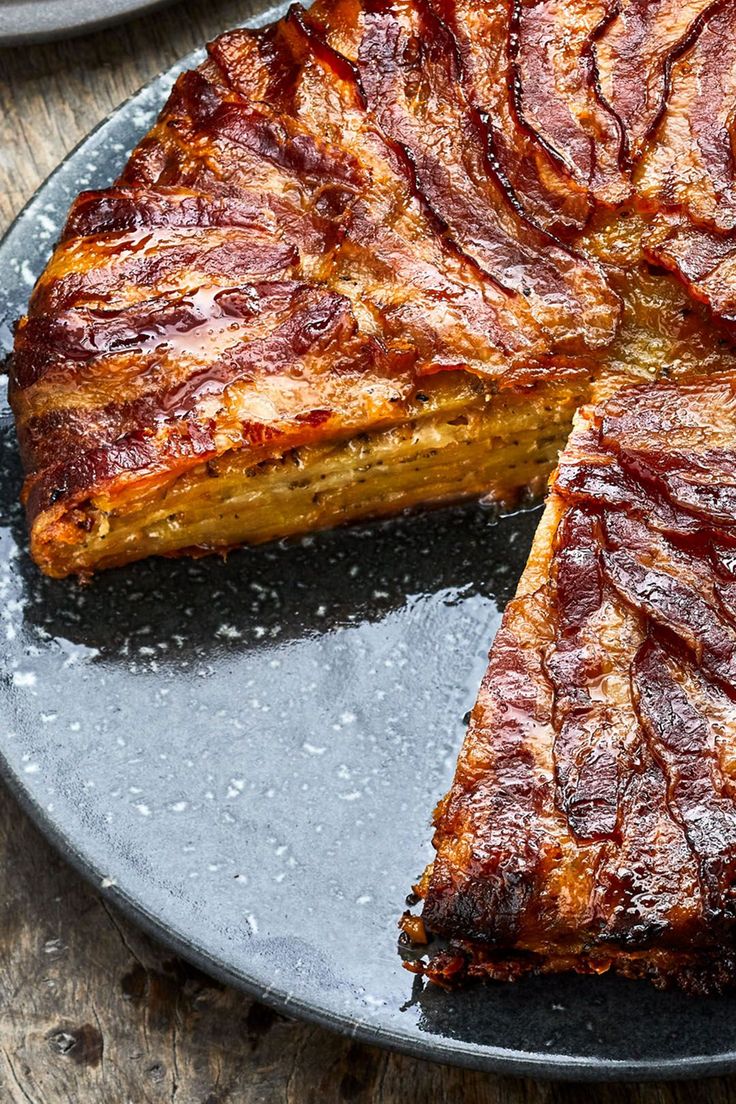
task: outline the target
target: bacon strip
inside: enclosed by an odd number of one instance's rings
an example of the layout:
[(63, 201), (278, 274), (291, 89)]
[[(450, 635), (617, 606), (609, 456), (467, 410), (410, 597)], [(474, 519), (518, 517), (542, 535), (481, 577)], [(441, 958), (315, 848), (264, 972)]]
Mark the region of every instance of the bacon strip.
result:
[(732, 141), (733, 116), (736, 99), (736, 8), (730, 3), (713, 4), (691, 47), (672, 66), (667, 107), (653, 140), (636, 176), (637, 193), (651, 206), (661, 209), (682, 208), (693, 222), (722, 231), (736, 229), (736, 198)]
[(596, 64), (600, 94), (620, 121), (624, 139), (624, 155), (629, 166), (639, 160), (665, 109), (670, 89), (671, 71), (674, 63), (694, 41), (701, 29), (706, 15), (714, 5), (714, 0), (623, 0), (617, 6), (615, 16), (593, 44), (593, 54)]
[(592, 3), (588, 0), (518, 0), (518, 49), (516, 63), (519, 85), (519, 105), (522, 116), (563, 162), (579, 185), (590, 191), (599, 203), (618, 204), (630, 195), (630, 183), (623, 169), (623, 138), (619, 121), (598, 95), (593, 54), (594, 44), (615, 14), (615, 7), (604, 0)]
[[(222, 451), (221, 436), (229, 432), (232, 442), (258, 446), (279, 436), (295, 443), (309, 440), (315, 428), (345, 416), (334, 403), (325, 409), (314, 401), (319, 394), (310, 378), (319, 378), (323, 359), (329, 359), (338, 374), (346, 370), (358, 378), (362, 370), (373, 378), (392, 375), (391, 366), (377, 343), (359, 333), (348, 302), (338, 295), (298, 285), (286, 292), (291, 301), (285, 311), (284, 295), (274, 298), (266, 287), (263, 306), (266, 319), (270, 310), (275, 316), (263, 336), (231, 348), (205, 368), (192, 372), (176, 386), (165, 386), (133, 400), (89, 411), (77, 418), (74, 411), (60, 418), (55, 413), (29, 422), (21, 430), (21, 446), (27, 455), (44, 455), (50, 438), (54, 443), (54, 461), (45, 465), (28, 483), (29, 510), (42, 512), (63, 496), (72, 498), (86, 488), (134, 474), (138, 479), (161, 474), (169, 464), (178, 468), (186, 458), (201, 461)], [(276, 389), (253, 386), (254, 376), (271, 371), (276, 378)], [(245, 412), (264, 408), (264, 400), (270, 409), (267, 421)], [(365, 395), (364, 402), (372, 407), (381, 400), (380, 392)], [(217, 421), (209, 415), (212, 402), (225, 413)], [(298, 381), (295, 385), (284, 372), (284, 364)]]
[[(543, 650), (537, 632), (544, 638), (550, 610), (533, 598), (517, 600), (508, 608), (473, 715), (474, 742), (467, 744), (457, 766), (456, 784), (443, 805), (441, 827), (446, 846), (440, 849), (433, 871), (433, 889), (425, 903), (424, 920), (431, 929), (453, 936), (514, 942), (519, 937), (545, 871), (559, 859), (559, 845), (543, 812), (552, 805), (551, 763), (544, 749), (552, 730), (552, 692), (544, 671)], [(482, 847), (474, 846), (482, 838)]]
[(659, 216), (654, 222), (643, 243), (646, 255), (655, 263), (673, 272), (682, 280), (691, 296), (709, 307), (714, 316), (731, 327), (736, 321), (736, 235), (724, 235), (704, 227), (692, 225), (680, 216)]
[(193, 190), (171, 186), (150, 187), (122, 188), (83, 192), (76, 200), (67, 218), (61, 240), (96, 236), (106, 233), (121, 233), (145, 229), (181, 227), (231, 227), (263, 229), (263, 207), (248, 195), (206, 195)]
[(707, 717), (699, 710), (689, 683), (697, 679), (697, 675), (679, 664), (660, 645), (649, 639), (635, 656), (632, 666), (634, 691), (643, 731), (654, 755), (661, 764), (668, 782), (668, 800), (672, 806), (672, 815), (682, 823), (689, 846), (698, 863), (704, 918), (713, 936), (727, 938), (736, 915), (736, 898), (731, 888), (736, 874), (736, 819), (732, 797), (718, 791), (722, 784), (717, 765), (714, 730)]
[(555, 769), (558, 789), (558, 803), (577, 838), (599, 839), (612, 837), (617, 829), (621, 774), (617, 758), (616, 737), (616, 713), (594, 693), (604, 671), (605, 658), (597, 637), (604, 599), (604, 581), (600, 564), (600, 539), (597, 518), (578, 508), (569, 511), (558, 529), (552, 569), (556, 591), (556, 636), (546, 666), (555, 691), (554, 723), (556, 732), (554, 746)]
[(459, 73), (468, 101), (480, 114), (488, 130), (491, 154), (507, 187), (515, 201), (534, 222), (553, 233), (564, 237), (584, 227), (591, 212), (592, 202), (589, 190), (576, 180), (561, 156), (543, 141), (523, 117), (520, 107), (520, 89), (516, 68), (518, 11), (510, 0), (431, 0), (432, 10), (448, 27), (454, 38), (460, 63)]

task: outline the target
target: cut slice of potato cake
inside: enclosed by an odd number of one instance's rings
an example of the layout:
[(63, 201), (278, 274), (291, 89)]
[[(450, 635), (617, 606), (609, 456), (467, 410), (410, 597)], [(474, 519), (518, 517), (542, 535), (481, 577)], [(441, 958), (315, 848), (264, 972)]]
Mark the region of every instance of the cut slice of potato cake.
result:
[[(451, 942), (423, 967), (428, 976), (444, 985), (467, 975), (513, 978), (525, 972), (617, 972), (702, 993), (720, 990), (736, 980), (736, 564), (736, 372), (705, 380), (627, 385), (601, 404), (582, 408), (552, 483), (542, 521), (516, 595), (505, 611), (449, 793), (436, 810), (434, 843), (438, 855), (422, 883), (424, 925)], [(409, 918), (405, 929), (416, 934), (416, 918)]]

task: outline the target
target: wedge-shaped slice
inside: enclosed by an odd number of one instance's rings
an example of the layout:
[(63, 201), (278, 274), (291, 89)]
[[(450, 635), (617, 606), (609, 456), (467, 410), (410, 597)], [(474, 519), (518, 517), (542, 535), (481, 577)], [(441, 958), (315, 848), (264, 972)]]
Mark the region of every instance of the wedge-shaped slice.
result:
[(510, 979), (526, 971), (618, 972), (704, 992), (721, 989), (736, 977), (736, 373), (704, 382), (643, 384), (624, 388), (596, 408), (582, 408), (559, 466), (527, 567), (498, 632), (450, 792), (436, 810), (435, 862), (425, 878), (423, 918), (427, 928), (452, 942), (426, 966), (427, 975), (444, 984), (465, 973)]

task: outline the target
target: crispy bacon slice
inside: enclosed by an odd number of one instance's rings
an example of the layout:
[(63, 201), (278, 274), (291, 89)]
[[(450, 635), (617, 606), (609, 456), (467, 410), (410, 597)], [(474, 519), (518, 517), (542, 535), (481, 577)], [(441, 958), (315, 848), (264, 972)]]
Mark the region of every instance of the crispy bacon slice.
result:
[(643, 242), (644, 251), (652, 261), (676, 274), (682, 281), (693, 298), (705, 303), (718, 320), (731, 326), (736, 320), (736, 234), (725, 234), (700, 226), (694, 225), (679, 215), (661, 215), (655, 219)]
[[(27, 484), (27, 508), (34, 517), (65, 499), (76, 500), (91, 489), (128, 477), (142, 478), (217, 455), (229, 445), (256, 449), (274, 438), (306, 441), (328, 422), (375, 417), (381, 408), (387, 416), (403, 382), (381, 345), (360, 332), (348, 301), (340, 295), (297, 282), (267, 283), (242, 287), (240, 306), (232, 289), (228, 290), (232, 314), (223, 303), (219, 342), (211, 334), (214, 312), (208, 309), (204, 358), (194, 328), (182, 342), (168, 341), (162, 357), (148, 317), (147, 351), (142, 349), (134, 380), (122, 380), (119, 397), (98, 405), (99, 380), (90, 379), (78, 390), (73, 381), (41, 380), (27, 396), (19, 435), (22, 451), (43, 461)], [(104, 358), (104, 372), (127, 371), (130, 351)], [(353, 405), (346, 408), (341, 394), (348, 385), (356, 389)], [(324, 380), (324, 363), (330, 364), (331, 378)], [(361, 397), (357, 383), (370, 380)]]
[(515, 63), (519, 85), (518, 101), (522, 116), (563, 163), (579, 185), (590, 191), (599, 203), (619, 204), (630, 195), (630, 182), (623, 165), (624, 147), (621, 123), (599, 95), (593, 56), (594, 44), (616, 13), (615, 5), (604, 0), (519, 0), (517, 23), (518, 46)]
[(599, 407), (584, 409), (563, 456), (519, 591), (504, 615), (450, 791), (436, 813), (436, 858), (425, 885), (423, 915), (426, 928), (451, 940), (451, 946), (423, 967), (428, 976), (445, 985), (464, 975), (511, 977), (525, 971), (618, 971), (699, 992), (714, 992), (736, 981), (734, 953), (736, 812), (733, 771), (736, 730), (736, 621), (731, 589), (736, 558), (736, 498), (731, 494), (736, 466), (736, 373), (719, 379), (627, 386)]
[(671, 71), (674, 63), (692, 44), (701, 30), (706, 16), (714, 5), (714, 0), (624, 0), (615, 7), (615, 15), (594, 42), (592, 48), (597, 71), (599, 93), (620, 121), (624, 140), (624, 155), (629, 166), (637, 162), (646, 148), (648, 140), (662, 116), (670, 89)]
[(728, 940), (736, 917), (736, 893), (733, 886), (736, 873), (736, 820), (733, 797), (723, 791), (723, 780), (717, 759), (715, 726), (702, 707), (700, 674), (687, 660), (679, 661), (651, 636), (637, 653), (632, 664), (633, 692), (643, 733), (668, 780), (668, 800), (672, 815), (682, 825), (689, 850), (697, 862), (703, 926), (708, 927), (711, 938)]
[(516, 66), (518, 10), (511, 0), (431, 0), (432, 11), (447, 25), (455, 40), (462, 84), (469, 101), (481, 115), (489, 135), (491, 155), (516, 202), (532, 220), (553, 233), (566, 237), (583, 229), (591, 213), (592, 199), (590, 192), (570, 171), (563, 158), (532, 129), (523, 117), (519, 102), (521, 89)]
[(708, 10), (690, 47), (672, 64), (666, 108), (635, 178), (638, 193), (652, 208), (682, 208), (693, 222), (721, 231), (736, 229), (736, 193), (734, 189), (733, 120), (736, 101), (736, 9), (732, 3), (714, 3)]

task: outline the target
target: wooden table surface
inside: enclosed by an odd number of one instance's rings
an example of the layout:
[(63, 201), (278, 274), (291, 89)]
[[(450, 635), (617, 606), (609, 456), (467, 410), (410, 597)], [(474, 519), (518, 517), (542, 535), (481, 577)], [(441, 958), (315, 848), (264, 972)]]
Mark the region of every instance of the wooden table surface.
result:
[[(174, 1100), (180, 1104), (327, 1104), (331, 1102), (433, 1104), (461, 1101), (471, 1104), (635, 1104), (736, 1103), (736, 1078), (681, 1084), (587, 1086), (520, 1081), (442, 1067), (383, 1052), (286, 1019), (211, 980), (150, 941), (110, 907), (56, 855), (0, 787), (0, 1104), (139, 1104)], [(4, 228), (63, 155), (118, 103), (185, 52), (249, 15), (249, 0), (191, 0), (120, 27), (65, 42), (0, 51), (0, 229)]]

